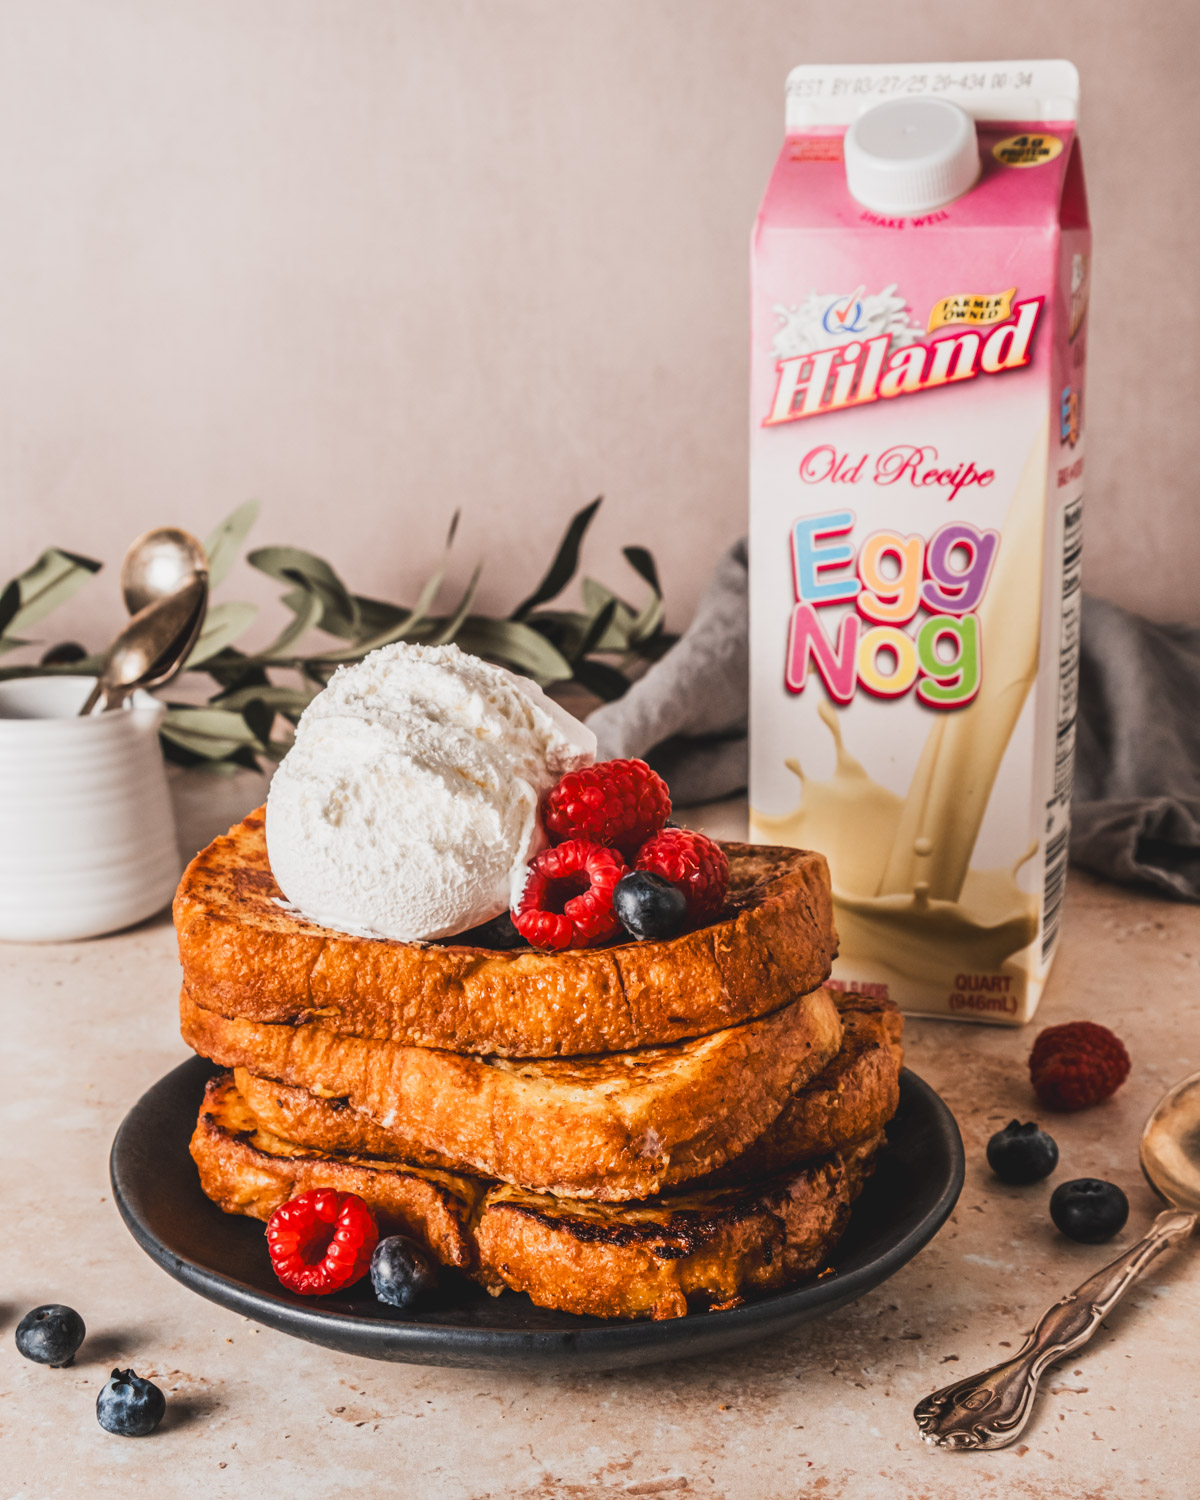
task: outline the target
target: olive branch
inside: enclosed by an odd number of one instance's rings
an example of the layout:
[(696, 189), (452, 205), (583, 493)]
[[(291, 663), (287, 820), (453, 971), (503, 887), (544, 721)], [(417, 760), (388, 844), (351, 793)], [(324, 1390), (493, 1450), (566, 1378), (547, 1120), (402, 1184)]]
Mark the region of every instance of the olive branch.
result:
[[(215, 687), (205, 704), (168, 702), (160, 736), (170, 761), (228, 774), (240, 766), (259, 768), (260, 756), (274, 762), (286, 752), (300, 714), (337, 668), (394, 641), (431, 645), (450, 643), (532, 678), (546, 689), (571, 682), (608, 702), (624, 694), (639, 666), (660, 658), (677, 638), (665, 630), (662, 592), (653, 555), (640, 545), (623, 548), (623, 556), (649, 593), (639, 609), (590, 576), (581, 579), (582, 611), (551, 607), (575, 577), (585, 536), (602, 501), (598, 498), (574, 514), (539, 585), (505, 617), (472, 612), (484, 565), (476, 565), (462, 594), (448, 607), (441, 604), (459, 517), (454, 513), (441, 559), (410, 608), (351, 592), (327, 560), (296, 546), (263, 546), (246, 553), (247, 563), (281, 584), (282, 627), (268, 645), (251, 653), (235, 644), (258, 617), (257, 605), (239, 601), (211, 601), (204, 626), (183, 671), (206, 674)], [(104, 656), (74, 641), (48, 646), (27, 633), (85, 586), (102, 567), (102, 562), (52, 546), (0, 591), (0, 654), (37, 652), (36, 660), (0, 665), (0, 679), (49, 674), (98, 675)], [(259, 513), (258, 501), (248, 501), (221, 522), (207, 539), (210, 590), (217, 590), (229, 574)]]

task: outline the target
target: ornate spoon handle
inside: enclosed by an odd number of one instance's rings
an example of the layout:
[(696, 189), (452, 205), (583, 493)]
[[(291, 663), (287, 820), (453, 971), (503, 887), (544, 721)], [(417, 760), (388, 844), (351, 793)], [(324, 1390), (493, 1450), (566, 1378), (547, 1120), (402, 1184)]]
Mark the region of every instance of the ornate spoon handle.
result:
[(982, 1450), (1003, 1448), (1015, 1440), (1029, 1420), (1041, 1375), (1048, 1366), (1088, 1341), (1109, 1311), (1158, 1256), (1191, 1233), (1200, 1215), (1172, 1209), (1159, 1214), (1145, 1237), (1045, 1312), (1021, 1349), (1011, 1359), (932, 1393), (917, 1404), (913, 1413), (924, 1440), (941, 1448)]

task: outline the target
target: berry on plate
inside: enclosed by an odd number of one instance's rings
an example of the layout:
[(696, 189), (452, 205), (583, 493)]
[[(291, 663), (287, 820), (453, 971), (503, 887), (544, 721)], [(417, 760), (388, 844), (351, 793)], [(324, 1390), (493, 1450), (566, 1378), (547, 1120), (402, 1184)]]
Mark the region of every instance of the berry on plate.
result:
[(686, 898), (689, 920), (698, 921), (716, 916), (723, 907), (729, 880), (729, 860), (719, 844), (702, 834), (682, 829), (669, 829), (661, 832), (644, 844), (637, 855), (636, 869), (658, 874), (682, 890)]
[(505, 951), (524, 946), (525, 941), (513, 923), (511, 913), (506, 910), (490, 921), (446, 940), (455, 945), (474, 946)]
[(82, 1317), (72, 1308), (57, 1304), (48, 1304), (33, 1309), (22, 1318), (16, 1329), (15, 1340), (19, 1352), (26, 1358), (37, 1363), (58, 1367), (69, 1365), (84, 1339), (86, 1330)]
[(407, 1310), (437, 1285), (437, 1272), (429, 1256), (422, 1246), (412, 1239), (402, 1235), (394, 1235), (380, 1240), (371, 1258), (370, 1269), (372, 1283), (377, 1299), (401, 1310)]
[(1065, 1111), (1081, 1109), (1107, 1098), (1124, 1082), (1130, 1071), (1130, 1058), (1125, 1046), (1111, 1031), (1096, 1023), (1083, 1021), (1048, 1027), (1036, 1038), (1029, 1060), (1030, 1078), (1039, 1100), (1049, 1108)]
[(992, 1170), (1001, 1181), (1011, 1185), (1025, 1185), (1044, 1179), (1054, 1170), (1058, 1162), (1058, 1149), (1055, 1141), (1034, 1122), (1021, 1123), (1014, 1119), (1004, 1129), (992, 1135), (987, 1146), (987, 1160)]
[(543, 851), (532, 863), (525, 888), (512, 917), (517, 929), (530, 945), (547, 951), (594, 946), (617, 935), (621, 927), (613, 907), (613, 892), (619, 880), (627, 873), (624, 860), (616, 850), (581, 839), (574, 839)]
[(277, 1208), (267, 1224), (266, 1237), (273, 1268), (280, 1281), (290, 1290), (301, 1295), (320, 1295), (339, 1290), (360, 1279), (367, 1271), (379, 1237), (375, 1220), (364, 1201), (356, 1195), (325, 1188), (308, 1191)]
[(623, 926), (638, 940), (666, 939), (680, 931), (687, 919), (687, 899), (682, 889), (662, 876), (649, 871), (638, 870), (625, 875), (616, 885), (614, 893), (614, 909)]
[(565, 775), (546, 796), (543, 808), (544, 825), (553, 843), (579, 839), (616, 848), (629, 860), (643, 843), (662, 829), (672, 809), (667, 784), (644, 761), (631, 759), (602, 762)]
[(165, 1413), (166, 1404), (163, 1392), (150, 1381), (136, 1375), (134, 1371), (114, 1369), (110, 1378), (98, 1394), (96, 1408), (97, 1419), (102, 1428), (115, 1435), (138, 1437), (148, 1435), (158, 1427)]
[(1110, 1239), (1123, 1228), (1128, 1218), (1129, 1206), (1125, 1193), (1115, 1184), (1099, 1179), (1082, 1178), (1060, 1183), (1050, 1198), (1050, 1215), (1056, 1227), (1069, 1238), (1086, 1243), (1099, 1243)]

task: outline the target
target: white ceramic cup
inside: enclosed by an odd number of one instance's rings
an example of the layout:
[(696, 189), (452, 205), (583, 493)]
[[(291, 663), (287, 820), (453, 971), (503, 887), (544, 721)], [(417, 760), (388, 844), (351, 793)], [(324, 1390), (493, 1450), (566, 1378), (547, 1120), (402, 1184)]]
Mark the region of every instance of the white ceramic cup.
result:
[(158, 731), (165, 708), (148, 694), (137, 691), (121, 709), (78, 717), (94, 679), (63, 675), (0, 681), (0, 939), (39, 942), (81, 939), (117, 930), (154, 914), (171, 900), (181, 867)]

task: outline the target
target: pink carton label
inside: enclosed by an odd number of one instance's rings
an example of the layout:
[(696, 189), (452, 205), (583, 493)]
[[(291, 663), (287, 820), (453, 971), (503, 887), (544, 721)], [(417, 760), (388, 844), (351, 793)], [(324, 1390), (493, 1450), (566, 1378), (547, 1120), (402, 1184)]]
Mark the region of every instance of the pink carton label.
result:
[[(1081, 157), (1072, 122), (1059, 102), (1055, 118), (976, 118), (981, 174), (972, 190), (936, 210), (901, 216), (865, 209), (848, 191), (835, 103), (816, 125), (789, 133), (765, 197), (754, 237), (751, 408), (751, 836), (818, 849), (830, 859), (840, 946), (834, 982), (890, 996), (911, 1011), (1021, 1024), (1035, 1009), (1058, 935), (1067, 853), (1078, 641), (1084, 363), (1089, 237)], [(789, 83), (822, 80), (821, 69), (803, 69)]]

